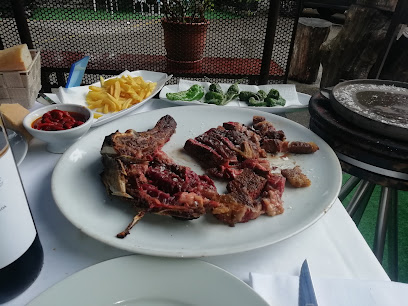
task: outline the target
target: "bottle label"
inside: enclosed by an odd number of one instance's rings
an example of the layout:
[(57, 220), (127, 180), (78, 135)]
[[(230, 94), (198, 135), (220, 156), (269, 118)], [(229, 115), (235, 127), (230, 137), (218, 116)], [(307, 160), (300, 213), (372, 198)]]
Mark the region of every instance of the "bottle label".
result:
[(36, 235), (36, 231), (25, 194), (12, 153), (7, 141), (6, 135), (0, 123), (0, 269), (10, 264), (23, 255), (33, 242)]

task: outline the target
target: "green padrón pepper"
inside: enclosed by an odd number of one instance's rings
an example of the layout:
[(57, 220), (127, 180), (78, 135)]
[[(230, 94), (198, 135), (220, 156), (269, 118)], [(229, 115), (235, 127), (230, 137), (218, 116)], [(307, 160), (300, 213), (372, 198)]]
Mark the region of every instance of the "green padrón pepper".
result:
[(282, 97), (281, 96), (278, 90), (274, 89), (271, 89), (268, 94), (266, 98), (265, 97), (265, 102), (266, 102), (268, 106), (274, 106), (278, 105), (283, 106), (286, 104), (286, 100)]
[(239, 98), (241, 101), (245, 101), (248, 102), (249, 100), (249, 98), (253, 97), (257, 94), (256, 93), (249, 91), (241, 91), (239, 94)]
[(258, 107), (263, 106), (267, 106), (266, 102), (263, 101), (265, 100), (261, 100), (254, 98), (256, 97), (250, 97), (248, 101), (248, 105), (250, 106), (254, 106)]
[(219, 105), (223, 105), (225, 98), (224, 94), (218, 92), (208, 91), (205, 95), (205, 103)]
[(280, 98), (280, 94), (278, 90), (274, 89), (271, 89), (267, 95), (268, 98), (272, 98), (277, 100), (278, 99)]
[(267, 97), (267, 93), (263, 90), (259, 90), (257, 93), (257, 95), (261, 101), (261, 99), (263, 100)]
[(267, 97), (266, 99), (265, 97), (265, 103), (268, 104), (266, 105), (270, 107), (277, 106), (277, 105), (284, 106), (286, 104), (286, 100), (281, 97), (278, 99), (271, 98)]
[(229, 102), (239, 96), (240, 92), (239, 90), (238, 83), (234, 83), (234, 84), (230, 86), (225, 94), (225, 99), (223, 105), (227, 104)]
[(203, 87), (197, 84), (191, 86), (188, 90), (174, 93), (167, 93), (166, 95), (167, 99), (174, 101), (178, 100), (185, 101), (189, 101), (200, 100), (204, 95), (204, 91)]
[(224, 94), (222, 89), (220, 85), (217, 83), (212, 83), (211, 85), (210, 83), (209, 90), (209, 91), (218, 93), (223, 94)]
[(248, 105), (251, 106), (267, 106), (266, 102), (264, 101), (267, 95), (265, 91), (261, 90), (259, 90), (254, 96), (250, 97), (248, 101)]
[(280, 95), (279, 91), (275, 89), (271, 89), (267, 94), (264, 90), (259, 90), (258, 92), (242, 91), (239, 95), (240, 100), (248, 102), (249, 107), (250, 106), (264, 106), (271, 107), (276, 106), (278, 105), (283, 106), (286, 104), (286, 100), (280, 96)]

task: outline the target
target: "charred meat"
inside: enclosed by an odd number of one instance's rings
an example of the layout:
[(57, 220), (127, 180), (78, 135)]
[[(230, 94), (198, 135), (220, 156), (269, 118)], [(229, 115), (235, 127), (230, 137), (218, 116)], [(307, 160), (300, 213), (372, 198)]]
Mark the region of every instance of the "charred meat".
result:
[[(313, 142), (287, 141), (283, 131), (277, 129), (262, 116), (253, 116), (253, 126), (249, 127), (237, 122), (227, 122), (185, 142), (184, 147), (186, 152), (200, 162), (210, 176), (205, 175), (198, 175), (188, 167), (177, 164), (161, 149), (176, 131), (177, 124), (171, 116), (167, 115), (160, 119), (152, 129), (142, 132), (128, 130), (123, 133), (117, 132), (105, 137), (101, 150), (103, 169), (101, 178), (109, 194), (129, 201), (135, 208), (136, 214), (123, 232), (116, 236), (123, 239), (135, 224), (147, 213), (171, 216), (180, 219), (188, 220), (197, 218), (208, 212), (224, 223), (233, 226), (237, 223), (250, 221), (264, 214), (272, 217), (284, 212), (282, 197), (287, 179), (295, 187), (310, 186), (310, 180), (303, 174), (298, 166), (275, 173), (266, 157), (267, 153), (287, 152), (305, 154), (314, 152), (319, 149)], [(223, 178), (227, 183), (227, 193), (220, 195), (210, 177)]]
[(261, 136), (248, 127), (236, 122), (227, 122), (220, 126), (212, 129), (194, 138), (186, 141), (184, 148), (188, 154), (200, 161), (210, 175), (228, 180), (227, 189), (228, 193), (212, 198), (220, 204), (212, 209), (212, 214), (218, 219), (231, 226), (237, 223), (252, 220), (263, 214), (272, 216), (283, 213), (283, 203), (281, 199), (285, 184), (285, 178), (280, 174), (272, 174), (269, 162), (265, 159), (266, 153), (261, 146)]
[(310, 154), (315, 152), (320, 148), (313, 142), (291, 141), (287, 141), (284, 132), (281, 130), (277, 130), (271, 122), (267, 121), (264, 117), (260, 116), (253, 116), (253, 127), (256, 132), (261, 136), (261, 141), (260, 139), (261, 146), (266, 152), (274, 154), (279, 152), (301, 154)]
[(102, 155), (121, 159), (122, 160), (127, 160), (131, 162), (136, 162), (151, 161), (159, 149), (160, 150), (170, 139), (170, 138), (175, 132), (177, 124), (175, 120), (170, 116), (166, 115), (159, 120), (155, 126), (155, 127), (147, 131), (141, 132), (137, 132), (131, 129), (130, 129), (123, 133), (117, 132), (105, 137), (101, 150)]
[(161, 149), (175, 131), (176, 123), (172, 117), (165, 116), (158, 121), (154, 128), (145, 132), (137, 132), (129, 129), (124, 133), (116, 132), (106, 137), (101, 149), (102, 161), (104, 169), (101, 175), (102, 180), (109, 194), (131, 201), (138, 213), (123, 233), (119, 233), (118, 237), (122, 238), (128, 234), (131, 227), (147, 213), (152, 213), (171, 216), (183, 219), (196, 219), (219, 204), (211, 199), (218, 195), (213, 181), (207, 175), (198, 175), (188, 167), (175, 164)]
[(244, 125), (236, 122), (227, 122), (220, 126), (209, 130), (193, 139), (188, 139), (184, 146), (186, 152), (193, 156), (207, 169), (208, 173), (216, 177), (228, 179), (232, 179), (241, 172), (240, 170), (242, 162), (248, 159), (257, 159), (262, 157), (266, 157), (266, 152), (260, 147), (260, 136)]
[(285, 183), (285, 178), (281, 175), (262, 172), (257, 174), (253, 169), (245, 168), (240, 174), (227, 184), (227, 189), (229, 193), (216, 197), (220, 204), (212, 210), (213, 215), (221, 221), (233, 227), (237, 223), (247, 222), (256, 218), (263, 214), (270, 216), (278, 215), (284, 212), (282, 197)]

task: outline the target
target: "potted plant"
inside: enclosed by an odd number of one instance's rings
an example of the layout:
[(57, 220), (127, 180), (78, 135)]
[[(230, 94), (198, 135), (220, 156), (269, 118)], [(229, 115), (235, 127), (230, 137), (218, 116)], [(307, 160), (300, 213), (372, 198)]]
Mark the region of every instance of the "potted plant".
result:
[(202, 61), (204, 52), (207, 30), (209, 23), (204, 14), (211, 4), (211, 0), (165, 0), (163, 3), (164, 16), (161, 21), (164, 32), (165, 47), (167, 52), (167, 60), (171, 63), (175, 63), (183, 68), (196, 68)]

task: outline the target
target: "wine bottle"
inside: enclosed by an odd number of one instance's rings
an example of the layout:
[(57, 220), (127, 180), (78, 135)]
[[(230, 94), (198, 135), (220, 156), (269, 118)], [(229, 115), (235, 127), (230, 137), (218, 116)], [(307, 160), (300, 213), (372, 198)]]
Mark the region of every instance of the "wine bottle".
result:
[(27, 200), (13, 155), (12, 151), (9, 145), (7, 135), (0, 115), (0, 304), (8, 301), (16, 297), (29, 287), (36, 279), (43, 266), (43, 251)]

